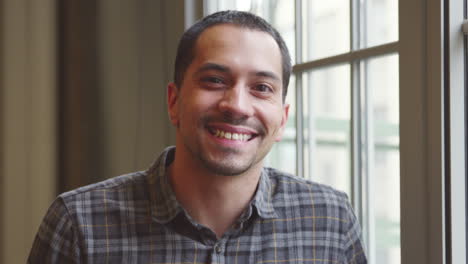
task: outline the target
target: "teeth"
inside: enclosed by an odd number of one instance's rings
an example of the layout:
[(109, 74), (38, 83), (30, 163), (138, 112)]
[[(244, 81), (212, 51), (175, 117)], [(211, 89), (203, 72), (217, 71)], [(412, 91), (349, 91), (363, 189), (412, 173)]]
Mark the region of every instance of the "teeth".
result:
[(216, 129), (214, 136), (231, 140), (246, 141), (250, 139), (251, 137), (251, 135), (247, 134), (236, 133), (226, 132)]

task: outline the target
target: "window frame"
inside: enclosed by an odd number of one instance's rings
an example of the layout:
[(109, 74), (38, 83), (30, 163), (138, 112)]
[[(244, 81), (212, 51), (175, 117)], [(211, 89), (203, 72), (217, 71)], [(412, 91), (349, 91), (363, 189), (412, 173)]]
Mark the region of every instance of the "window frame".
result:
[(466, 251), (467, 247), (467, 214), (466, 210), (467, 202), (467, 188), (466, 149), (467, 145), (466, 134), (466, 92), (465, 84), (467, 75), (465, 62), (466, 58), (465, 35), (463, 31), (466, 17), (466, 0), (454, 0), (450, 1), (446, 0), (444, 3), (444, 68), (445, 122), (445, 152), (447, 156), (445, 166), (447, 189), (446, 201), (447, 207), (446, 224), (447, 263), (466, 263), (467, 259)]
[(442, 83), (442, 25), (441, 0), (430, 1), (420, 0), (411, 1), (399, 0), (399, 7), (400, 75), (400, 142), (401, 218), (401, 250), (402, 263), (424, 263), (437, 264), (444, 263), (444, 253), (445, 249), (444, 236), (444, 220), (445, 210), (443, 202), (444, 198), (443, 150)]
[(466, 143), (465, 112), (460, 110), (465, 108), (463, 85), (463, 71), (459, 60), (464, 56), (457, 57), (460, 53), (461, 34), (460, 30), (463, 14), (463, 0), (436, 0), (430, 1), (419, 0), (415, 1), (400, 1), (400, 69), (401, 165), (402, 259), (403, 263), (466, 263), (466, 199), (459, 199), (466, 196), (466, 147)]

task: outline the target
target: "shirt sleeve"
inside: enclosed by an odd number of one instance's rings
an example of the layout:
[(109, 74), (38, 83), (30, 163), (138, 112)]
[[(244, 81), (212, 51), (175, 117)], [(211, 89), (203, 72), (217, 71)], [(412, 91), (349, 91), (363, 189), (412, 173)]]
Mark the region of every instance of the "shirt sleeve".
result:
[(46, 214), (39, 228), (32, 246), (28, 259), (28, 264), (45, 263), (49, 263), (53, 264), (58, 263), (80, 263), (80, 251), (78, 243), (77, 234), (68, 211), (62, 199), (59, 196), (52, 204)]
[(348, 227), (345, 239), (346, 242), (344, 246), (345, 253), (346, 263), (351, 264), (366, 264), (367, 262), (366, 256), (364, 250), (364, 246), (362, 242), (362, 236), (361, 229), (360, 225), (352, 208), (348, 201), (347, 203), (347, 211), (349, 219), (348, 222)]

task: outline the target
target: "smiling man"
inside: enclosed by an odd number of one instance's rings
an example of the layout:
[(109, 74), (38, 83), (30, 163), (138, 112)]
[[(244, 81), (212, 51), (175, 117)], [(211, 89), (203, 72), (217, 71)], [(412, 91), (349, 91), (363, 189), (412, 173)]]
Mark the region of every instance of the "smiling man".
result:
[(345, 194), (328, 187), (263, 166), (264, 158), (274, 143), (280, 140), (287, 120), (289, 107), (285, 102), (291, 67), (289, 53), (280, 35), (264, 20), (247, 12), (224, 11), (209, 16), (198, 22), (184, 33), (178, 47), (174, 82), (168, 85), (167, 98), (170, 121), (176, 128), (176, 146), (167, 148), (147, 171), (121, 176), (60, 195), (50, 208), (37, 234), (29, 259), (30, 263), (301, 263), (366, 263), (358, 223)]

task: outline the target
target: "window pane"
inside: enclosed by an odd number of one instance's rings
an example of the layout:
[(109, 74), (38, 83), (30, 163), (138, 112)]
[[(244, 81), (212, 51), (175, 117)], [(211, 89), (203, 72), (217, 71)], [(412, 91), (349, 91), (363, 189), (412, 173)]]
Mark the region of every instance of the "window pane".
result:
[(282, 36), (285, 41), (291, 55), (294, 64), (295, 56), (295, 13), (294, 11), (295, 5), (294, 1), (288, 0), (205, 0), (205, 6), (206, 14), (211, 14), (218, 11), (225, 10), (232, 10), (247, 11), (258, 15), (266, 20), (276, 28)]
[(348, 52), (350, 49), (350, 13), (349, 0), (302, 0), (302, 25), (303, 29), (302, 44), (302, 48), (303, 60), (307, 61)]
[(364, 24), (367, 29), (367, 36), (366, 47), (379, 45), (384, 43), (393, 42), (398, 40), (398, 0), (367, 0), (367, 23)]
[(371, 113), (368, 121), (371, 128), (369, 142), (371, 146), (369, 155), (369, 175), (367, 175), (367, 183), (369, 187), (368, 200), (369, 207), (368, 211), (370, 243), (375, 251), (375, 263), (384, 264), (393, 264), (400, 263), (400, 175), (399, 170), (400, 166), (399, 157), (399, 88), (398, 55), (392, 55), (368, 60), (366, 63), (366, 72), (367, 90)]
[(350, 69), (349, 65), (340, 65), (332, 67), (320, 69), (303, 74), (304, 102), (304, 110), (305, 125), (304, 138), (305, 136), (304, 157), (305, 177), (321, 183), (327, 184), (346, 192), (350, 195), (350, 76)]

